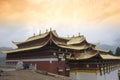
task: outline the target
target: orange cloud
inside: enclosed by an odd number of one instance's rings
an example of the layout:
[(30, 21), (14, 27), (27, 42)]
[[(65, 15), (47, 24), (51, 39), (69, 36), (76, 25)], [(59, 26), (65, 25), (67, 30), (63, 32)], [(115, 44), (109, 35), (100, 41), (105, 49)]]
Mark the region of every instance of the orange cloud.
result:
[(119, 6), (120, 2), (119, 0), (0, 0), (0, 17), (1, 21), (9, 21), (26, 22), (31, 22), (48, 23), (46, 24), (53, 23), (61, 23), (59, 24), (66, 23), (73, 23), (73, 24), (77, 23), (81, 23), (98, 22), (112, 22), (116, 23), (120, 21), (120, 10)]

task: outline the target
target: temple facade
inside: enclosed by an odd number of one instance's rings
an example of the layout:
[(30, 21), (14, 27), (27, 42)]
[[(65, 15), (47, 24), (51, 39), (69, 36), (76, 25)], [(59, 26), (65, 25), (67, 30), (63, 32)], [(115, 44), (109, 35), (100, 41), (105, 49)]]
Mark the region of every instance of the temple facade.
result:
[[(23, 61), (23, 63), (28, 64), (35, 65), (37, 70), (47, 71), (53, 73), (62, 75), (67, 76), (69, 76), (74, 79), (79, 80), (118, 80), (118, 75), (117, 75), (119, 67), (120, 59), (119, 57), (113, 56), (108, 54), (109, 50), (102, 50), (95, 48), (96, 46), (96, 44), (94, 44), (87, 42), (84, 36), (79, 34), (78, 36), (66, 37), (59, 37), (55, 30), (51, 30), (49, 31), (45, 31), (47, 32), (37, 35), (35, 35), (29, 38), (23, 42), (12, 42), (19, 48), (15, 49), (6, 51), (2, 51), (7, 54), (7, 58), (6, 63), (9, 64), (15, 64), (19, 61)], [(106, 78), (109, 77), (109, 79)], [(112, 75), (113, 77), (110, 76)]]

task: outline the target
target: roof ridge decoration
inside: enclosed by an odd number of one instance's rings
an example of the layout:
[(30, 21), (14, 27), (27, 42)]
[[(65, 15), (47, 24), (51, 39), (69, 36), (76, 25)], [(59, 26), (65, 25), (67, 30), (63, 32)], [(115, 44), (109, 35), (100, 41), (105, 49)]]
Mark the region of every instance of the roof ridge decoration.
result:
[(57, 36), (59, 35), (57, 34), (56, 30), (53, 30), (51, 31), (54, 36), (59, 38), (62, 39), (66, 40), (70, 40), (70, 38), (66, 37)]
[(25, 43), (31, 41), (43, 38), (50, 34), (52, 32), (53, 35), (59, 38), (65, 39), (68, 40), (67, 38), (58, 37), (58, 35), (55, 30), (50, 29), (52, 30), (48, 32), (48, 30), (44, 33), (40, 34), (30, 37), (26, 40), (23, 42), (18, 42), (14, 43), (16, 42), (13, 43), (17, 45), (20, 44)]
[(15, 45), (24, 43), (28, 42), (42, 38), (46, 37), (49, 33), (47, 33), (49, 32), (38, 35), (30, 37), (26, 40), (23, 42), (19, 42)]
[(85, 37), (83, 36), (79, 37), (75, 37), (71, 39), (67, 42), (67, 45), (76, 44), (81, 43), (87, 39), (83, 38)]
[[(55, 38), (51, 38), (55, 36), (55, 37), (63, 39), (67, 41), (68, 42), (73, 40), (73, 42), (76, 42), (78, 40), (77, 44), (78, 43), (82, 43), (81, 42), (86, 40), (84, 36), (77, 36), (73, 38), (67, 39), (66, 39), (59, 37), (58, 36), (55, 30), (51, 30), (53, 31), (50, 31), (46, 33), (44, 33), (40, 35), (36, 35), (35, 37), (31, 37), (29, 38), (24, 42), (21, 43), (29, 42), (30, 41), (39, 39), (47, 37), (47, 40), (45, 41), (44, 42), (44, 43), (39, 46), (36, 46), (25, 48), (18, 49), (20, 48), (16, 49), (15, 49), (8, 51), (2, 51), (5, 53), (12, 53), (21, 51), (25, 51), (29, 50), (36, 49), (40, 48), (46, 45), (49, 41), (52, 42), (57, 46), (61, 48), (75, 50), (79, 51), (82, 50), (87, 50), (89, 48), (93, 48), (91, 49), (97, 52), (93, 55), (100, 53), (106, 53), (109, 51), (106, 51), (98, 49), (95, 48), (90, 45), (91, 46), (87, 45), (86, 46), (86, 42), (85, 45), (82, 46), (68, 45), (68, 43), (66, 44), (67, 43), (63, 44), (59, 44), (56, 40), (53, 39)], [(89, 53), (89, 55), (87, 51), (86, 53), (83, 54), (87, 54), (89, 56), (90, 56), (94, 57)], [(84, 58), (88, 58), (87, 57), (87, 56), (86, 57), (84, 55)], [(104, 55), (106, 54), (102, 54), (100, 55)], [(46, 36), (50, 36), (48, 37)], [(20, 44), (19, 42), (18, 44)]]
[(52, 40), (56, 46), (58, 46), (64, 48), (76, 50), (81, 50), (89, 48), (89, 46), (85, 46), (85, 45), (81, 47), (79, 46), (75, 47), (77, 46), (73, 46), (63, 45), (57, 44), (57, 42), (54, 42), (56, 41), (52, 39)]
[(12, 42), (16, 45), (21, 44), (31, 41), (43, 38), (45, 37), (52, 32), (52, 34), (56, 37), (66, 40), (68, 40), (68, 41), (73, 39), (76, 38), (80, 38), (81, 37), (81, 38), (85, 36), (75, 36), (73, 37), (75, 38), (71, 37), (67, 38), (69, 37), (62, 37), (58, 36), (58, 33), (57, 35), (56, 30), (54, 30), (50, 29), (49, 33), (47, 29), (46, 32), (41, 34), (35, 35), (31, 37), (30, 37), (23, 42)]

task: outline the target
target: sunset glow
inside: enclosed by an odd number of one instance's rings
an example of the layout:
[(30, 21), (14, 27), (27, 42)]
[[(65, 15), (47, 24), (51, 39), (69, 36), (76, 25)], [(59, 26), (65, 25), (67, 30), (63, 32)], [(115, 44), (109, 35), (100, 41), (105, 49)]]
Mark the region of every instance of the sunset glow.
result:
[[(51, 28), (57, 30), (60, 35), (64, 36), (71, 35), (71, 36), (75, 34), (76, 35), (80, 32), (81, 34), (86, 36), (87, 40), (91, 42), (100, 42), (104, 44), (109, 44), (111, 45), (116, 44), (115, 40), (119, 40), (120, 31), (120, 9), (119, 4), (120, 6), (120, 0), (0, 0), (0, 36), (2, 36), (3, 40), (4, 41), (0, 41), (0, 45), (4, 46), (14, 45), (10, 42), (13, 40), (14, 41), (23, 41), (29, 37), (33, 35), (33, 33), (34, 33), (38, 34), (40, 30), (43, 32), (47, 31), (45, 30)], [(19, 35), (23, 35), (21, 36), (19, 38)], [(14, 34), (12, 33), (10, 32), (14, 32)]]
[(0, 19), (3, 21), (10, 21), (21, 22), (25, 22), (29, 23), (32, 22), (36, 22), (48, 24), (61, 24), (74, 23), (72, 24), (79, 23), (110, 23), (108, 22), (118, 23), (120, 20), (120, 9), (119, 5), (120, 1), (118, 0), (82, 0), (0, 0)]

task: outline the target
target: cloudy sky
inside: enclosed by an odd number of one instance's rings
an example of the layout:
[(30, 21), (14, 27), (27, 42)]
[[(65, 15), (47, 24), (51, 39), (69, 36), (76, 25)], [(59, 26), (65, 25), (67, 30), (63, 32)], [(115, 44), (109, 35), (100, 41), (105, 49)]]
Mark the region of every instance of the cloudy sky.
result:
[(88, 41), (93, 43), (100, 42), (100, 44), (104, 44), (111, 45), (117, 44), (118, 40), (120, 40), (120, 10), (119, 3), (120, 5), (120, 0), (0, 0), (0, 47), (2, 46), (11, 47), (16, 47), (10, 42), (13, 41), (23, 41), (34, 34), (38, 34), (41, 29), (41, 32), (44, 32), (51, 27), (53, 29), (57, 30), (58, 34), (61, 36), (68, 36), (78, 35), (79, 31), (80, 33), (80, 34), (85, 36)]

